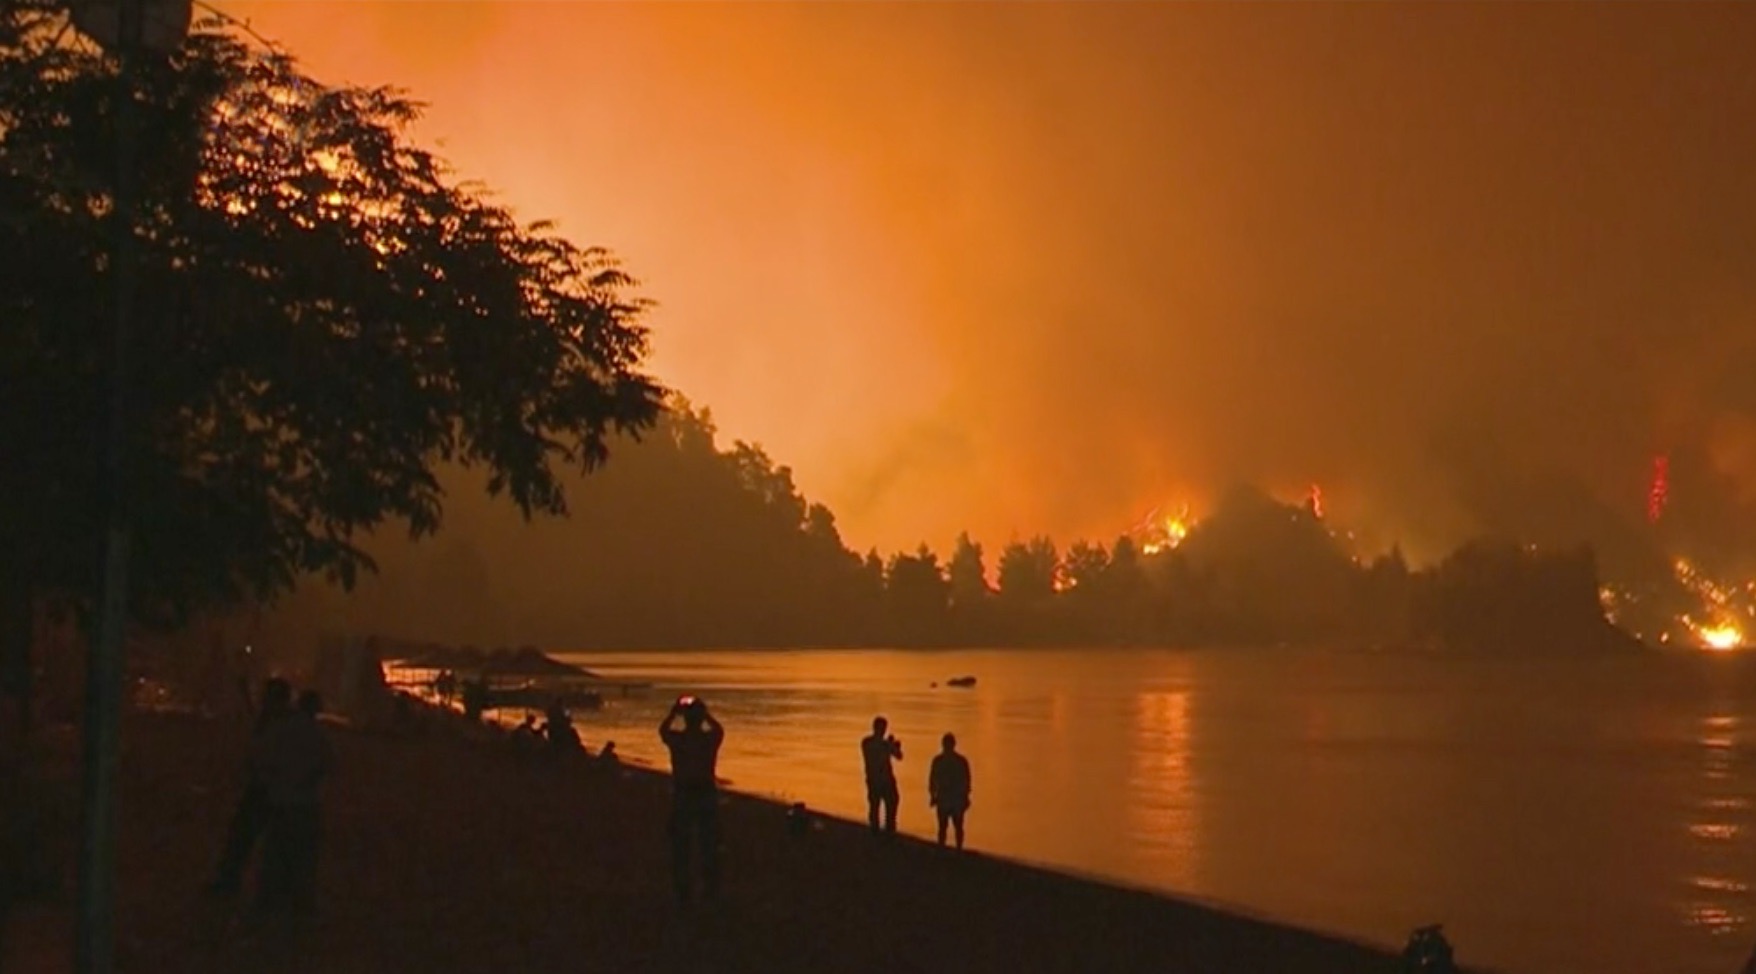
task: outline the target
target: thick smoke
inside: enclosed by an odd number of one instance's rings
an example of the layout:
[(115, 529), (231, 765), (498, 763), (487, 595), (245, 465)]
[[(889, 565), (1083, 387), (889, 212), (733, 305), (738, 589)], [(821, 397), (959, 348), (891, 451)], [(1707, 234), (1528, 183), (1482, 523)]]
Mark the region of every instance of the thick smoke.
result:
[[(467, 16), (444, 5), (235, 3), (329, 77), (407, 85), (433, 104), (424, 132), (530, 216), (554, 216), (576, 237), (622, 250), (662, 306), (655, 316), (661, 377), (714, 408), (724, 428), (793, 465), (806, 492), (834, 507), (855, 546), (944, 545), (962, 527), (992, 542), (1035, 531), (1112, 536), (1150, 507), (1250, 480), (1287, 494), (1321, 481), (1334, 516), (1426, 558), (1477, 532), (1597, 542), (1630, 563), (1677, 544), (1726, 561), (1750, 550), (1756, 502), (1756, 96), (1747, 61), (1756, 44), (1756, 7), (1731, 5), (651, 5), (500, 5)], [(1651, 457), (1673, 457), (1672, 507), (1659, 537), (1642, 524)]]

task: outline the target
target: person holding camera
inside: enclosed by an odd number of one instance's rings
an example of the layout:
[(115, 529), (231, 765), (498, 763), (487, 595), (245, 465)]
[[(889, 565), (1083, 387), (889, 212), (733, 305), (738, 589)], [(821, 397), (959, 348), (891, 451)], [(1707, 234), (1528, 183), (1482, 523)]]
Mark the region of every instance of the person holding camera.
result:
[[(673, 783), (673, 805), (669, 829), (672, 843), (673, 878), (679, 901), (689, 901), (694, 883), (690, 846), (699, 845), (702, 877), (708, 897), (716, 895), (719, 887), (718, 798), (716, 774), (717, 756), (724, 737), (723, 727), (709, 712), (704, 700), (686, 695), (676, 700), (659, 729), (660, 736), (670, 753)], [(676, 726), (680, 717), (682, 728)]]
[(895, 835), (899, 792), (892, 762), (903, 758), (902, 746), (896, 737), (887, 733), (888, 721), (884, 716), (876, 716), (872, 722), (873, 734), (861, 740), (861, 749), (864, 763), (871, 831), (876, 835), (880, 833), (880, 810), (883, 809), (883, 835)]

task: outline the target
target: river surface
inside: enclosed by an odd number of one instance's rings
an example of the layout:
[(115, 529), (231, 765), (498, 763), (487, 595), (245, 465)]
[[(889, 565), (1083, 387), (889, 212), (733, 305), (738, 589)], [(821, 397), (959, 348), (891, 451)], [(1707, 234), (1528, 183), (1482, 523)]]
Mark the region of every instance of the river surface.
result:
[[(1756, 654), (1659, 655), (1609, 659), (1488, 660), (1303, 651), (1088, 650), (778, 651), (566, 655), (608, 676), (656, 684), (580, 718), (580, 730), (594, 752), (609, 737), (630, 760), (664, 764), (655, 729), (674, 692), (703, 694), (729, 729), (719, 769), (736, 789), (793, 799), (844, 817), (865, 817), (858, 742), (875, 714), (885, 714), (903, 743), (901, 828), (925, 836), (934, 828), (924, 780), (942, 733), (953, 731), (973, 766), (975, 793), (968, 824), (971, 848), (1203, 900), (1380, 944), (1398, 945), (1412, 926), (1441, 920), (1464, 962), (1512, 974), (1735, 974), (1756, 941), (1751, 885), (1756, 884)], [(947, 688), (943, 681), (966, 673), (979, 678), (974, 689)]]

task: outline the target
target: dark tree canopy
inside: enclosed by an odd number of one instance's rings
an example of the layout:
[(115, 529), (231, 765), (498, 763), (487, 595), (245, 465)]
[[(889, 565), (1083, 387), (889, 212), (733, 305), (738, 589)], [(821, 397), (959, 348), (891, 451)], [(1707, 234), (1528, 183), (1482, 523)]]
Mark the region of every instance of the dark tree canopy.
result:
[[(1237, 492), (1191, 530), (1180, 547), (1144, 550), (1127, 534), (1108, 545), (1075, 540), (1061, 557), (1048, 537), (1012, 543), (1000, 557), (1001, 591), (987, 583), (983, 546), (964, 534), (944, 560), (925, 544), (893, 555), (848, 551), (829, 509), (802, 496), (787, 469), (748, 442), (719, 447), (712, 417), (675, 396), (643, 442), (619, 445), (615, 464), (567, 486), (580, 509), (572, 518), (524, 531), (511, 509), (460, 504), (438, 544), (386, 542), (379, 548), (385, 570), (346, 602), (319, 590), (300, 606), (302, 616), (348, 616), (354, 627), (407, 638), (579, 648), (810, 646), (1253, 645), (1300, 643), (1529, 648), (1529, 632), (1554, 645), (1601, 647), (1604, 628), (1590, 562), (1570, 552), (1465, 553), (1433, 569), (1413, 571), (1396, 552), (1358, 563), (1331, 529), (1306, 509), (1252, 490)], [(1518, 625), (1484, 625), (1509, 605)]]
[(1018, 604), (1041, 604), (1050, 599), (1057, 589), (1060, 562), (1054, 543), (1048, 537), (1035, 537), (1028, 542), (1012, 541), (1002, 551), (998, 566), (999, 594), (1002, 599)]
[[(221, 27), (203, 24), (176, 55), (144, 66), (137, 99), (141, 138), (136, 235), (140, 257), (129, 434), (138, 607), (159, 610), (275, 595), (311, 571), (348, 583), (372, 563), (355, 540), (359, 532), (390, 522), (424, 535), (440, 525), (443, 495), (435, 469), (449, 462), (483, 470), (490, 493), (508, 496), (525, 515), (565, 512), (564, 469), (588, 470), (604, 460), (612, 436), (646, 429), (659, 411), (660, 388), (639, 370), (648, 344), (633, 283), (606, 251), (574, 247), (542, 225), (524, 226), (403, 136), (418, 107), (395, 90), (322, 86), (288, 58), (251, 49)], [(0, 9), (0, 434), (6, 445), (0, 476), (0, 547), (14, 576), (85, 599), (93, 590), (106, 492), (102, 460), (108, 398), (117, 87), (113, 66), (93, 50), (56, 38), (61, 23), (35, 2)]]
[(983, 547), (964, 532), (957, 537), (952, 555), (948, 563), (947, 572), (952, 604), (958, 608), (967, 609), (983, 605), (993, 594), (988, 584)]

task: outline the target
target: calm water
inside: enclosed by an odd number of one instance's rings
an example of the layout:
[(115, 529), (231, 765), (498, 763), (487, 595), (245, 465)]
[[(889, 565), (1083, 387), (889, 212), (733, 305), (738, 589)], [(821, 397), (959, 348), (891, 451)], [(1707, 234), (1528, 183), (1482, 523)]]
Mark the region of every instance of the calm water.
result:
[[(735, 788), (797, 799), (844, 817), (865, 815), (857, 742), (875, 713), (886, 713), (904, 744), (902, 828), (926, 836), (933, 824), (925, 793), (926, 768), (941, 733), (954, 730), (975, 771), (969, 838), (974, 848), (1244, 908), (1248, 911), (1389, 945), (1419, 923), (1443, 920), (1464, 961), (1515, 974), (1734, 974), (1756, 939), (1756, 848), (1751, 834), (1756, 796), (1756, 656), (1672, 656), (1629, 659), (1488, 661), (1302, 652), (1082, 651), (854, 651), (593, 655), (572, 658), (607, 674), (653, 680), (660, 688), (582, 718), (581, 729), (594, 749), (608, 735), (629, 758), (662, 761), (654, 730), (672, 692), (685, 688), (707, 695), (729, 730), (720, 768)], [(972, 690), (928, 686), (964, 672), (980, 678)]]

